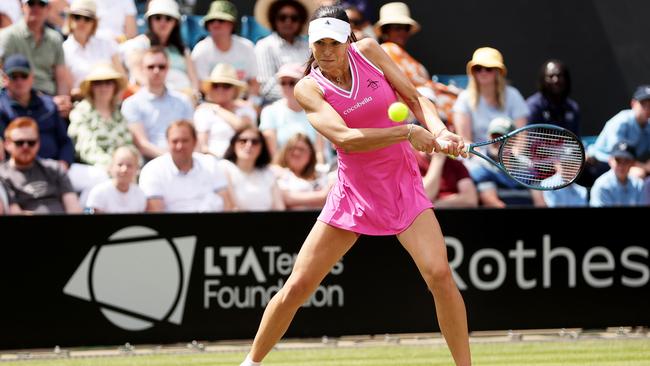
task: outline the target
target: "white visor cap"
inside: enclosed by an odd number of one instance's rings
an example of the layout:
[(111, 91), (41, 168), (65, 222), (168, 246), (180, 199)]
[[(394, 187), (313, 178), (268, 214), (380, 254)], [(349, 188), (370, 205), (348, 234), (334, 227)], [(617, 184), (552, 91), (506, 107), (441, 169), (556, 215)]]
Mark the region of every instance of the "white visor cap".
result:
[(308, 32), (310, 44), (325, 38), (330, 38), (342, 43), (346, 43), (351, 32), (350, 24), (339, 19), (328, 17), (320, 18), (314, 20), (309, 23), (309, 28)]

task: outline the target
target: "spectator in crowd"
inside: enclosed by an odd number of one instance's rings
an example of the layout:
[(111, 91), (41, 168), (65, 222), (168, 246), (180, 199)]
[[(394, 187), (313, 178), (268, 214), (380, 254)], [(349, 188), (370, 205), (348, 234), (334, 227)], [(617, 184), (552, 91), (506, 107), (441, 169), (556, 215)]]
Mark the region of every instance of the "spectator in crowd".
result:
[(587, 160), (581, 181), (587, 186), (591, 186), (595, 179), (608, 170), (610, 166), (609, 161), (610, 153), (619, 142), (624, 141), (634, 149), (637, 162), (631, 171), (633, 175), (640, 177), (646, 176), (650, 169), (650, 126), (648, 122), (650, 118), (650, 85), (641, 85), (636, 89), (631, 101), (631, 109), (622, 110), (608, 121), (606, 123), (596, 140), (587, 153)]
[(67, 116), (72, 107), (70, 99), (70, 88), (71, 78), (65, 63), (61, 34), (44, 25), (49, 11), (48, 0), (23, 0), (23, 20), (0, 32), (0, 54), (2, 54), (2, 62), (6, 62), (7, 57), (17, 53), (25, 56), (33, 67), (34, 77), (34, 88), (54, 97), (54, 101), (63, 117)]
[(173, 0), (151, 0), (148, 4), (148, 9), (145, 15), (148, 28), (146, 32), (122, 44), (121, 48), (125, 62), (128, 68), (136, 73), (140, 72), (139, 68), (143, 52), (155, 45), (165, 48), (169, 62), (169, 68), (166, 83), (170, 89), (184, 92), (192, 96), (196, 95), (199, 90), (199, 84), (195, 66), (191, 58), (190, 51), (184, 44), (181, 35), (181, 15), (178, 3)]
[(95, 67), (81, 84), (81, 94), (84, 99), (75, 106), (70, 115), (70, 124), (67, 132), (73, 140), (78, 161), (87, 164), (96, 166), (106, 171), (112, 159), (114, 151), (118, 146), (133, 145), (133, 139), (126, 122), (119, 108), (120, 96), (126, 84), (126, 80), (123, 75), (107, 64), (100, 64)]
[(467, 65), (467, 74), (469, 78), (469, 83), (467, 89), (461, 92), (453, 107), (454, 115), (453, 119), (456, 132), (463, 137), (465, 143), (478, 142), (488, 140), (488, 126), (493, 119), (500, 117), (512, 120), (516, 128), (522, 127), (527, 124), (528, 108), (523, 98), (517, 89), (506, 84), (506, 78), (507, 70), (500, 52), (494, 48), (484, 47), (476, 50)]
[(226, 173), (229, 183), (229, 188), (232, 193), (235, 210), (242, 211), (256, 211), (285, 210), (285, 205), (274, 174), (269, 165), (271, 158), (265, 141), (260, 131), (254, 127), (250, 127), (236, 133), (231, 140), (230, 144), (224, 155), (224, 160), (219, 161)]
[(643, 180), (629, 173), (637, 157), (633, 146), (624, 141), (619, 141), (612, 149), (609, 155), (609, 160), (610, 170), (597, 178), (591, 190), (590, 201), (590, 206), (595, 207), (618, 206), (631, 206), (640, 205), (642, 201), (643, 189)]
[[(477, 166), (470, 170), (470, 174), (478, 189), (480, 202), (483, 207), (503, 208), (509, 206), (532, 206), (538, 197), (531, 194), (530, 190), (520, 185), (494, 165), (482, 159), (478, 159)], [(489, 139), (494, 139), (502, 136), (514, 130), (514, 126), (511, 120), (500, 117), (494, 119), (489, 123), (487, 131)], [(488, 145), (487, 155), (496, 161), (500, 145), (499, 143)], [(537, 205), (541, 205), (541, 202), (536, 202)]]
[(365, 38), (375, 38), (374, 30), (362, 11), (355, 5), (345, 1), (342, 5), (344, 7), (350, 23), (352, 31), (358, 41), (359, 40)]
[(449, 157), (445, 154), (437, 153), (431, 155), (420, 152), (416, 154), (418, 159), (418, 163), (423, 180), (425, 192), (436, 208), (446, 207), (467, 208), (477, 207), (479, 202), (477, 188), (472, 179), (467, 169), (462, 162)]
[(135, 94), (124, 100), (121, 111), (127, 121), (134, 140), (135, 145), (147, 161), (163, 154), (167, 149), (166, 130), (172, 122), (183, 119), (191, 120), (193, 112), (192, 107), (185, 95), (173, 90), (166, 89), (166, 78), (169, 65), (167, 54), (163, 48), (156, 46), (144, 52), (141, 65), (146, 78), (144, 87)]
[(36, 121), (28, 117), (19, 117), (12, 121), (4, 132), (6, 150), (10, 153), (11, 159), (0, 164), (0, 178), (7, 186), (10, 206), (9, 210), (11, 214), (81, 213), (82, 211), (77, 196), (67, 175), (66, 171), (58, 162), (48, 159), (39, 158), (37, 152), (40, 147), (39, 129)]
[[(531, 191), (534, 196), (537, 196), (537, 202), (541, 202), (540, 206), (551, 207), (577, 207), (588, 206), (589, 198), (589, 193), (588, 189), (574, 182), (566, 187), (559, 189), (540, 191)], [(566, 164), (571, 164), (573, 159), (570, 157), (574, 154), (567, 154), (563, 157), (569, 161), (557, 160), (554, 165), (556, 173), (552, 176), (547, 178), (541, 182), (541, 187), (556, 187), (573, 178), (573, 175), (566, 177), (566, 173), (563, 168)]]
[(258, 68), (253, 43), (247, 39), (234, 34), (238, 20), (238, 12), (234, 4), (226, 0), (217, 0), (212, 2), (209, 10), (202, 20), (206, 29), (210, 35), (197, 43), (192, 51), (191, 57), (197, 67), (198, 78), (202, 81), (208, 80), (210, 73), (218, 63), (226, 63), (231, 65), (236, 69), (238, 78), (248, 84), (248, 98), (254, 103), (259, 97)]
[(66, 17), (66, 13), (68, 12), (70, 4), (70, 0), (49, 0), (49, 10), (46, 22), (46, 25), (60, 33), (62, 33)]
[(199, 151), (211, 154), (221, 158), (228, 146), (231, 139), (235, 132), (251, 126), (256, 126), (257, 113), (250, 105), (240, 98), (246, 88), (246, 84), (237, 78), (236, 71), (231, 65), (220, 63), (215, 66), (208, 80), (204, 81), (204, 91), (207, 101), (199, 106), (194, 114), (194, 122), (198, 132)]
[(13, 120), (24, 115), (33, 118), (37, 123), (40, 137), (39, 148), (35, 150), (40, 158), (58, 160), (66, 171), (72, 163), (74, 158), (74, 148), (71, 140), (67, 133), (67, 125), (59, 114), (52, 97), (33, 90), (34, 74), (30, 63), (25, 56), (18, 54), (7, 57), (3, 66), (5, 90), (0, 91), (0, 132)]
[(100, 20), (97, 31), (98, 35), (104, 38), (114, 40), (121, 43), (136, 36), (138, 32), (136, 21), (137, 9), (134, 0), (96, 0), (97, 4), (97, 15)]
[(81, 83), (92, 70), (95, 65), (101, 63), (105, 64), (110, 63), (117, 70), (126, 75), (119, 56), (117, 43), (115, 41), (99, 37), (95, 35), (98, 24), (95, 0), (74, 0), (70, 7), (69, 13), (64, 28), (69, 34), (67, 39), (63, 44), (66, 64), (72, 75), (72, 96), (79, 97), (79, 88)]
[(580, 136), (580, 110), (577, 102), (570, 98), (571, 88), (571, 79), (569, 71), (565, 64), (558, 60), (552, 59), (545, 62), (542, 66), (540, 71), (538, 85), (539, 91), (528, 98), (526, 101), (530, 112), (528, 120), (529, 124), (539, 123), (552, 124), (568, 129), (578, 136)]
[(22, 17), (21, 7), (20, 0), (5, 0), (0, 2), (0, 29), (5, 28), (11, 25), (20, 21)]
[(300, 35), (306, 33), (306, 22), (316, 8), (315, 2), (310, 0), (257, 0), (254, 10), (255, 19), (263, 26), (273, 31), (270, 35), (259, 40), (254, 47), (259, 67), (259, 79), (261, 86), (261, 95), (264, 99), (264, 105), (282, 98), (282, 92), (277, 82), (276, 74), (282, 65), (290, 63), (303, 63), (310, 55), (308, 41)]
[(171, 124), (167, 130), (167, 140), (169, 147), (169, 152), (162, 155), (146, 164), (142, 170), (139, 183), (147, 198), (147, 212), (214, 212), (229, 211), (232, 207), (232, 201), (228, 188), (228, 181), (222, 170), (218, 166), (216, 157), (196, 152), (197, 134), (192, 123), (186, 120), (180, 120)]
[(316, 148), (318, 163), (324, 163), (326, 154), (325, 151), (325, 143), (321, 135), (316, 132), (307, 119), (306, 113), (297, 101), (294, 95), (294, 87), (303, 75), (303, 67), (297, 63), (290, 63), (281, 66), (276, 75), (277, 80), (282, 90), (283, 98), (263, 108), (260, 118), (260, 128), (268, 146), (271, 156), (275, 156), (280, 149), (285, 145), (287, 141), (297, 133), (301, 133), (309, 136), (311, 142)]
[(104, 182), (94, 187), (89, 194), (86, 206), (94, 213), (136, 213), (145, 211), (147, 203), (147, 199), (144, 193), (135, 182), (136, 176), (139, 170), (140, 164), (140, 156), (137, 150), (131, 146), (120, 146), (114, 150), (111, 162), (109, 168), (109, 173), (112, 179)]
[(289, 139), (275, 157), (273, 167), (277, 178), (278, 186), (281, 192), (285, 206), (289, 209), (318, 209), (323, 207), (332, 183), (328, 181), (328, 175), (320, 172), (316, 169), (317, 162), (315, 149), (309, 137), (302, 133), (298, 133)]

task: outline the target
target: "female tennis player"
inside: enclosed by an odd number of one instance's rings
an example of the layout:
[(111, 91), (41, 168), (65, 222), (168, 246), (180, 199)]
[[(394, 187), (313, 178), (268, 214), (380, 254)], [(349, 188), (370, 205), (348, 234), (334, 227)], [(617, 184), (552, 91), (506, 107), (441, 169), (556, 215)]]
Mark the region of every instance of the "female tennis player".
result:
[[(284, 286), (271, 300), (266, 308), (251, 349), (242, 366), (258, 365), (287, 330), (297, 310), (310, 296), (334, 265), (352, 246), (360, 235), (395, 235), (413, 258), (434, 298), (439, 324), (456, 364), (466, 366), (471, 364), (465, 305), (451, 275), (443, 236), (426, 194), (411, 145), (417, 150), (430, 152), (434, 150), (458, 156), (465, 147), (462, 138), (448, 131), (438, 117), (434, 105), (419, 93), (374, 40), (366, 39), (358, 41), (352, 36), (346, 12), (340, 6), (325, 6), (317, 9), (309, 25), (309, 42), (312, 53), (306, 75), (295, 87), (295, 95), (307, 114), (310, 123), (337, 147), (339, 160), (338, 180), (331, 190), (323, 210), (300, 250), (292, 272)], [(396, 91), (426, 128), (414, 125), (395, 124), (386, 116), (389, 105), (397, 100)]]

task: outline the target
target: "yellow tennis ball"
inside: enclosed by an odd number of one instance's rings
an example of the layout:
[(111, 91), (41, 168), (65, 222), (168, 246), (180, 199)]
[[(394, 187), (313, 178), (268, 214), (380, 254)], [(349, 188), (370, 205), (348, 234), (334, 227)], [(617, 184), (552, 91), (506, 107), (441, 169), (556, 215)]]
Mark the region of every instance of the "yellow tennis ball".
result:
[(404, 120), (408, 117), (409, 111), (408, 107), (404, 103), (400, 102), (394, 102), (389, 106), (388, 111), (388, 115), (391, 120), (395, 122), (400, 122)]

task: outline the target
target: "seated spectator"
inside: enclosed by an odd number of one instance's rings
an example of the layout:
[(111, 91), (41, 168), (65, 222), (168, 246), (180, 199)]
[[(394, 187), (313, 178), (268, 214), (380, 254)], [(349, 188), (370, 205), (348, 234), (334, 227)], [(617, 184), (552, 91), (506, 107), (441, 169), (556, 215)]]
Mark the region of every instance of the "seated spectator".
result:
[(84, 99), (76, 105), (70, 114), (70, 125), (67, 131), (74, 143), (77, 160), (82, 163), (96, 166), (106, 171), (112, 159), (115, 148), (120, 146), (133, 145), (133, 139), (126, 122), (119, 109), (120, 95), (126, 84), (126, 78), (109, 65), (100, 64), (95, 67), (82, 83), (80, 92)]
[(523, 127), (526, 123), (528, 114), (528, 108), (523, 98), (517, 89), (506, 84), (505, 78), (507, 70), (500, 52), (494, 48), (484, 47), (476, 50), (467, 65), (467, 74), (469, 78), (469, 83), (467, 89), (461, 92), (453, 108), (454, 115), (453, 119), (456, 132), (464, 138), (466, 144), (488, 140), (488, 126), (493, 119), (500, 117), (514, 121), (515, 128)]
[(591, 190), (590, 202), (590, 206), (595, 207), (618, 206), (633, 206), (640, 205), (642, 201), (643, 187), (643, 181), (639, 178), (630, 174), (630, 170), (637, 158), (633, 147), (624, 141), (620, 141), (614, 146), (609, 155), (609, 160), (610, 170), (597, 178)]
[[(539, 191), (532, 191), (533, 195), (537, 197), (537, 201), (543, 203), (539, 206), (554, 207), (577, 207), (588, 206), (589, 197), (588, 199), (589, 192), (587, 188), (579, 185), (575, 182), (563, 188), (558, 189)], [(554, 165), (556, 173), (550, 177), (546, 178), (540, 183), (542, 187), (557, 187), (570, 180), (573, 179), (573, 174), (564, 170), (563, 167), (571, 163), (573, 154), (567, 154), (563, 156), (570, 161), (557, 160)]]
[(11, 122), (4, 132), (5, 142), (5, 148), (11, 155), (10, 159), (0, 164), (0, 180), (3, 180), (8, 190), (9, 200), (9, 213), (16, 214), (82, 213), (82, 210), (75, 192), (65, 170), (58, 162), (48, 159), (38, 158), (37, 153), (40, 147), (39, 130), (36, 121), (28, 117), (20, 117)]
[(0, 1), (0, 29), (5, 28), (11, 25), (20, 21), (22, 17), (21, 6), (21, 0), (6, 0), (4, 1)]
[(96, 0), (97, 6), (97, 15), (100, 20), (97, 33), (100, 37), (114, 40), (121, 43), (136, 36), (138, 32), (136, 21), (137, 10), (135, 5), (134, 0)]
[(40, 137), (38, 153), (39, 158), (58, 160), (63, 166), (66, 171), (72, 163), (74, 158), (74, 150), (72, 142), (67, 133), (67, 125), (59, 114), (52, 97), (33, 90), (34, 74), (30, 63), (25, 56), (17, 54), (7, 58), (3, 66), (4, 73), (3, 77), (5, 89), (0, 92), (0, 134), (9, 123), (9, 122), (19, 117), (26, 116), (32, 118), (37, 122)]
[(342, 5), (345, 9), (346, 14), (348, 17), (352, 32), (358, 41), (359, 40), (365, 38), (374, 38), (376, 37), (370, 23), (366, 18), (363, 12), (356, 6), (347, 2), (342, 3)]
[(526, 100), (530, 112), (528, 120), (528, 124), (543, 123), (556, 125), (567, 129), (573, 132), (576, 136), (580, 136), (580, 110), (577, 102), (570, 98), (571, 88), (571, 78), (568, 68), (560, 60), (549, 60), (544, 63), (540, 71), (538, 84), (540, 90)]
[(24, 55), (32, 66), (34, 74), (34, 88), (49, 95), (54, 96), (53, 100), (62, 116), (66, 118), (72, 106), (70, 99), (70, 75), (65, 63), (65, 59), (62, 45), (63, 41), (61, 35), (56, 31), (46, 26), (45, 22), (49, 11), (49, 5), (48, 0), (23, 1), (23, 19), (4, 30), (0, 34), (0, 54), (2, 58), (2, 62), (6, 62), (8, 57), (14, 54)]
[(98, 23), (95, 0), (75, 0), (71, 5), (64, 29), (69, 34), (66, 40), (63, 44), (66, 64), (72, 75), (72, 95), (78, 98), (80, 85), (96, 64), (112, 64), (113, 68), (126, 75), (119, 57), (118, 47), (115, 41), (99, 37), (95, 35)]
[(278, 82), (282, 89), (283, 98), (263, 108), (260, 118), (260, 128), (265, 139), (272, 157), (284, 146), (289, 139), (293, 137), (297, 132), (309, 136), (311, 143), (315, 146), (317, 154), (317, 159), (319, 163), (325, 163), (325, 157), (329, 155), (326, 151), (326, 145), (323, 138), (311, 125), (308, 120), (305, 112), (296, 99), (294, 95), (294, 87), (298, 81), (303, 76), (302, 71), (302, 65), (295, 63), (290, 63), (282, 66), (276, 75)]
[(430, 155), (419, 152), (417, 154), (418, 162), (423, 180), (425, 191), (436, 208), (452, 207), (461, 208), (468, 208), (477, 207), (479, 202), (477, 188), (463, 163), (444, 154), (436, 153)]
[(47, 26), (55, 30), (60, 33), (63, 33), (62, 30), (64, 26), (67, 11), (69, 10), (70, 0), (48, 0), (49, 8), (48, 14), (46, 22)]
[(275, 176), (269, 165), (271, 159), (266, 143), (260, 131), (252, 126), (236, 133), (231, 140), (230, 144), (224, 155), (224, 160), (219, 161), (226, 173), (234, 202), (235, 211), (256, 211), (285, 210), (285, 205)]
[(229, 211), (232, 207), (232, 201), (228, 188), (228, 181), (222, 170), (218, 166), (216, 158), (210, 155), (195, 152), (197, 141), (196, 131), (191, 122), (184, 120), (173, 122), (167, 129), (168, 152), (147, 163), (142, 170), (139, 183), (147, 198), (147, 212), (214, 212)]
[[(478, 189), (481, 205), (485, 207), (501, 208), (513, 206), (532, 206), (535, 202), (530, 190), (522, 186), (494, 165), (482, 159), (478, 159), (478, 164), (470, 169), (470, 174)], [(495, 118), (489, 125), (487, 131), (489, 139), (495, 139), (515, 130), (512, 121), (502, 118)], [(500, 144), (488, 144), (486, 155), (496, 161), (500, 146)]]
[(145, 159), (149, 160), (159, 156), (167, 151), (166, 130), (172, 122), (183, 119), (191, 120), (193, 112), (192, 107), (185, 95), (170, 89), (166, 88), (166, 78), (169, 65), (169, 61), (165, 50), (159, 47), (154, 47), (144, 52), (141, 64), (146, 77), (145, 85), (136, 93), (123, 101), (121, 111), (127, 121), (136, 146)]
[(632, 174), (641, 177), (645, 176), (650, 170), (650, 126), (648, 122), (650, 118), (650, 85), (642, 85), (637, 88), (631, 100), (631, 109), (622, 110), (608, 121), (606, 123), (595, 142), (588, 150), (586, 164), (581, 181), (587, 186), (591, 186), (596, 178), (609, 169), (609, 161), (610, 153), (619, 142), (624, 141), (634, 149), (637, 162), (632, 169)]
[(102, 183), (96, 186), (90, 191), (86, 205), (93, 213), (137, 213), (146, 211), (147, 199), (144, 193), (135, 182), (136, 176), (139, 170), (140, 164), (140, 156), (136, 149), (130, 146), (120, 146), (114, 150), (111, 162), (109, 168), (109, 173), (112, 179)]
[(234, 4), (225, 0), (217, 0), (212, 2), (209, 10), (202, 20), (206, 29), (210, 35), (197, 43), (192, 51), (191, 56), (196, 66), (199, 80), (204, 81), (208, 80), (211, 72), (218, 63), (227, 63), (236, 68), (238, 78), (248, 84), (249, 99), (255, 100), (259, 94), (258, 70), (253, 43), (247, 39), (234, 34), (238, 20), (238, 12)]
[(308, 136), (300, 132), (290, 138), (274, 159), (275, 164), (273, 166), (286, 208), (294, 210), (299, 209), (319, 209), (323, 207), (331, 186), (327, 174), (320, 173), (316, 168), (316, 151)]
[(189, 49), (184, 44), (181, 37), (181, 15), (177, 1), (172, 0), (151, 0), (148, 5), (148, 9), (145, 15), (147, 26), (146, 33), (137, 36), (121, 45), (124, 60), (129, 70), (138, 70), (143, 52), (155, 45), (165, 49), (169, 62), (169, 68), (166, 83), (170, 89), (181, 91), (191, 96), (197, 95), (199, 88), (199, 84), (194, 63), (191, 58)]
[(230, 64), (216, 64), (208, 80), (203, 82), (203, 87), (207, 102), (198, 106), (194, 114), (194, 122), (198, 131), (199, 151), (212, 154), (221, 158), (228, 146), (231, 139), (235, 132), (256, 125), (257, 113), (249, 104), (240, 98), (246, 88), (246, 84), (238, 79), (235, 70)]
[(259, 69), (258, 79), (261, 85), (260, 94), (264, 100), (264, 105), (282, 98), (282, 92), (277, 82), (276, 74), (282, 65), (290, 63), (304, 63), (310, 53), (308, 41), (300, 35), (307, 32), (307, 21), (317, 6), (315, 1), (305, 0), (258, 0), (255, 4), (254, 12), (255, 18), (261, 25), (273, 32), (269, 35), (259, 40), (255, 46), (255, 52)]

